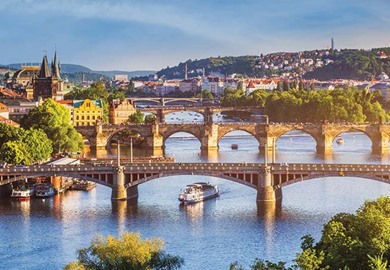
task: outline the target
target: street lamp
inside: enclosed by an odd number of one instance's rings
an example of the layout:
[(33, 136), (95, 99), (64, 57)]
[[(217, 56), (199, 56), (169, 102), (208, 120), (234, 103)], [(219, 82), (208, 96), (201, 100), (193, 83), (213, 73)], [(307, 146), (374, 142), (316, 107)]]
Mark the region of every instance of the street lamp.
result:
[(117, 143), (117, 164), (119, 168), (120, 165), (120, 141), (118, 138)]
[(130, 163), (133, 163), (133, 137), (130, 137)]

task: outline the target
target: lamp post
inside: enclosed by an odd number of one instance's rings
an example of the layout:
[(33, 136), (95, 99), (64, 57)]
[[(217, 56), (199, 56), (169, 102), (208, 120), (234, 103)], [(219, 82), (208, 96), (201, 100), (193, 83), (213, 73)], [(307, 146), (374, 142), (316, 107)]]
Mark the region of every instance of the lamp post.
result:
[(133, 137), (130, 137), (130, 163), (133, 163)]
[(120, 165), (120, 141), (118, 138), (117, 143), (117, 164), (119, 168)]

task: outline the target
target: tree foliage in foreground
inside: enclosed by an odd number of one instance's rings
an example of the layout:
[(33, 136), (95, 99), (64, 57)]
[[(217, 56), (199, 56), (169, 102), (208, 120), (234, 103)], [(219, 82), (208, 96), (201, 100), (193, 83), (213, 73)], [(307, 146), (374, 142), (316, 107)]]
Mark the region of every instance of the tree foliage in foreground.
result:
[[(257, 259), (250, 267), (251, 270), (290, 270), (294, 269), (309, 270), (389, 270), (388, 263), (390, 260), (390, 197), (381, 197), (374, 201), (366, 201), (363, 206), (358, 209), (355, 214), (341, 213), (335, 215), (323, 228), (321, 239), (316, 244), (313, 238), (309, 235), (302, 237), (302, 252), (297, 255), (292, 266), (286, 267), (284, 262), (274, 263)], [(232, 270), (244, 270), (238, 263), (233, 263), (230, 268)]]
[(142, 240), (140, 235), (136, 233), (126, 233), (119, 238), (111, 236), (106, 237), (108, 238), (97, 237), (92, 241), (89, 247), (78, 250), (78, 260), (70, 263), (64, 267), (65, 270), (87, 269), (92, 270), (118, 270), (122, 269), (131, 270), (153, 269), (168, 270), (179, 269), (184, 263), (183, 259), (177, 256), (171, 256), (163, 251), (164, 244), (162, 240), (158, 238), (153, 238), (149, 240)]

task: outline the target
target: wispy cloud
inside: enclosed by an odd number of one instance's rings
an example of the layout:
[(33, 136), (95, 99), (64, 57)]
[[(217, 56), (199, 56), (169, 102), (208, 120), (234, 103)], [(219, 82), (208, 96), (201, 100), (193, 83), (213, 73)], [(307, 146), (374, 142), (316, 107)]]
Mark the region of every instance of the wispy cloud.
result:
[[(280, 51), (313, 49), (323, 47), (333, 35), (342, 47), (352, 47), (385, 46), (390, 40), (389, 18), (390, 0), (374, 0), (369, 3), (362, 0), (299, 0), (279, 0), (275, 1), (263, 0), (211, 0), (207, 1), (191, 0), (13, 0), (2, 0), (0, 22), (9, 38), (3, 41), (3, 50), (20, 48), (19, 57), (28, 57), (34, 47), (38, 53), (56, 43), (61, 50), (61, 54), (71, 61), (83, 60), (87, 64), (95, 65), (100, 69), (106, 66), (118, 65), (131, 68), (149, 65), (154, 68), (159, 68), (192, 58), (200, 58), (218, 55), (240, 55)], [(7, 55), (2, 61), (13, 58)]]

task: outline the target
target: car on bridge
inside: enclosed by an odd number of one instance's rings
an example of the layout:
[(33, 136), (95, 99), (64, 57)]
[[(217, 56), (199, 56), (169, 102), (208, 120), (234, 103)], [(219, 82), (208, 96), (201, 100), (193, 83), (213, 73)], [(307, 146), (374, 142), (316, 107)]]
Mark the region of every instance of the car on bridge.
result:
[(28, 166), (20, 164), (18, 164), (13, 167), (17, 168), (28, 168)]

